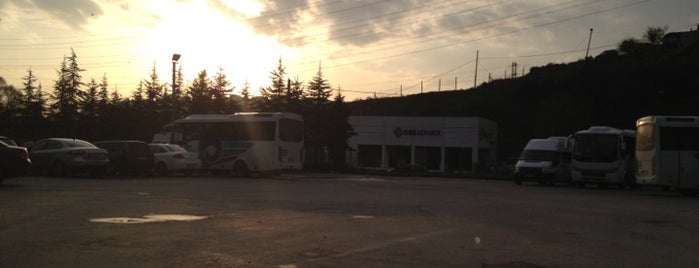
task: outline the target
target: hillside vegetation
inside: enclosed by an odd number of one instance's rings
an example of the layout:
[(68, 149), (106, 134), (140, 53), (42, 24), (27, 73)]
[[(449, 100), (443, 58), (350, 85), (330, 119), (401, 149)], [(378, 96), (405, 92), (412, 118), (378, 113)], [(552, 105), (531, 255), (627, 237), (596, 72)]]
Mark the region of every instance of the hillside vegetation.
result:
[(641, 43), (628, 44), (626, 40), (620, 46), (621, 52), (608, 51), (596, 57), (565, 64), (550, 64), (546, 66), (532, 68), (527, 75), (519, 78), (493, 81), (468, 90), (436, 92), (400, 97), (362, 100), (349, 103), (353, 115), (432, 116), (477, 116), (496, 121), (499, 126), (499, 160), (514, 159), (529, 138), (554, 136), (566, 136), (591, 126), (602, 125), (634, 130), (636, 119), (648, 115), (699, 115), (699, 44), (695, 41), (681, 46)]

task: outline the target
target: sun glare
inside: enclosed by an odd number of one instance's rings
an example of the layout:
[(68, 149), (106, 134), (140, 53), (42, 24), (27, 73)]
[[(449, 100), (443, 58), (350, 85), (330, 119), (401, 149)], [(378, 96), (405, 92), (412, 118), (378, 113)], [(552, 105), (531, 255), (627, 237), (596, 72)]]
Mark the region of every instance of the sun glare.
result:
[(224, 0), (221, 2), (239, 12), (243, 13), (245, 16), (250, 17), (258, 15), (261, 13), (264, 7), (261, 3), (251, 0)]
[[(176, 4), (170, 4), (154, 7), (160, 17), (160, 21), (151, 31), (141, 45), (144, 55), (151, 55), (156, 62), (159, 77), (167, 82), (171, 76), (171, 57), (174, 52), (183, 55), (178, 63), (182, 66), (185, 83), (191, 82), (199, 72), (205, 69), (210, 78), (216, 73), (219, 67), (223, 68), (224, 73), (231, 82), (237, 89), (234, 93), (239, 93), (242, 84), (247, 80), (250, 85), (250, 93), (258, 94), (258, 88), (268, 83), (268, 73), (286, 49), (276, 43), (274, 39), (255, 35), (246, 25), (210, 8), (205, 2), (183, 2)], [(143, 78), (147, 77), (152, 67), (152, 63), (143, 67)]]

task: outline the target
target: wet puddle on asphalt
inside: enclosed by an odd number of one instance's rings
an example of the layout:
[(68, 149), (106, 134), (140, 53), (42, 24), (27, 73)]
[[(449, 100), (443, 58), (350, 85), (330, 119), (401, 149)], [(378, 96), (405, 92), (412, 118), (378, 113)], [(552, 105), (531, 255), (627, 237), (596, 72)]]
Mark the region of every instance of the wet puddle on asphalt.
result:
[(148, 223), (171, 222), (184, 222), (201, 220), (209, 218), (208, 216), (185, 215), (177, 214), (151, 214), (141, 217), (121, 217), (101, 218), (97, 218), (89, 219), (90, 222), (101, 223), (129, 224)]

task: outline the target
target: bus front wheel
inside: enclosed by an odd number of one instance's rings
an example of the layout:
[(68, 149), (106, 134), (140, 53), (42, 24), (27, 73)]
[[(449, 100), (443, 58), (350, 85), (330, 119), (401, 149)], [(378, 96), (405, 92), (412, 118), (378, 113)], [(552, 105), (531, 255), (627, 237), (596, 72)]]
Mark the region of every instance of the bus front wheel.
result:
[(247, 166), (244, 162), (240, 161), (237, 161), (233, 166), (233, 168), (232, 173), (233, 177), (248, 177), (249, 175), (249, 171)]

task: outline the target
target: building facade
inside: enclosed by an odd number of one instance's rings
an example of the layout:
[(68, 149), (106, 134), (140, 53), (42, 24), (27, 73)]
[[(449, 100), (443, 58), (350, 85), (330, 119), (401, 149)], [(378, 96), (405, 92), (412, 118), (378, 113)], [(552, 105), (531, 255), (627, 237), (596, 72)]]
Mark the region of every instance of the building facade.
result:
[(497, 124), (492, 121), (477, 117), (404, 117), (382, 116), (350, 116), (349, 121), (357, 135), (350, 137), (349, 143), (350, 149), (347, 154), (346, 160), (348, 165), (353, 167), (373, 169), (386, 169), (401, 168), (410, 165), (420, 165), (431, 171), (448, 172), (474, 172), (481, 165), (490, 167), (495, 164), (497, 148)]

